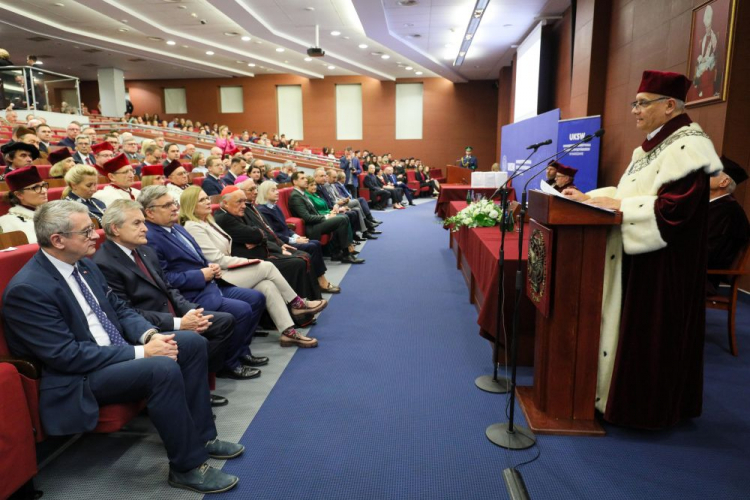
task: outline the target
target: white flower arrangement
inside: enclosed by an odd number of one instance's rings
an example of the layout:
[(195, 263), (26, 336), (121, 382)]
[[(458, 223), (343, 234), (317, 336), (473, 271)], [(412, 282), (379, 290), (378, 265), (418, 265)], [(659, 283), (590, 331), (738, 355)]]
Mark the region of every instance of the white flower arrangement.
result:
[[(500, 221), (508, 218), (502, 217), (502, 209), (492, 201), (483, 198), (472, 203), (452, 217), (445, 219), (444, 226), (452, 226), (452, 232), (458, 231), (462, 227), (472, 228), (481, 227), (492, 227), (498, 225)], [(508, 219), (511, 226), (512, 231), (512, 219)]]

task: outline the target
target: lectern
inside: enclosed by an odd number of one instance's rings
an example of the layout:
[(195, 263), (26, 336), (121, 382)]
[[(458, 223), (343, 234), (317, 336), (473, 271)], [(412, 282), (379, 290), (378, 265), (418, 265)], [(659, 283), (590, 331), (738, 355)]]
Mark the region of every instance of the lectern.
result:
[(602, 297), (607, 233), (610, 226), (622, 224), (622, 213), (607, 211), (538, 191), (529, 191), (530, 236), (527, 281), (527, 293), (537, 307), (534, 362), (534, 385), (530, 387), (518, 387), (517, 395), (530, 428), (536, 433), (574, 435), (604, 435), (604, 430), (595, 418), (595, 405)]

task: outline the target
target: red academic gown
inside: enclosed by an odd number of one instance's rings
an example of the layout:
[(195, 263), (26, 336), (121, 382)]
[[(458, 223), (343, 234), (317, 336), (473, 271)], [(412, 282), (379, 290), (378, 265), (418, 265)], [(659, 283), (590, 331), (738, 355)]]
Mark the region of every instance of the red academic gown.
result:
[[(743, 208), (732, 195), (726, 195), (714, 200), (709, 203), (708, 242), (708, 269), (725, 269), (729, 268), (750, 238), (750, 224)], [(708, 278), (708, 294), (714, 294), (722, 277), (711, 274)]]
[[(704, 168), (697, 168), (683, 177), (660, 186), (654, 206), (658, 230), (666, 246), (658, 250), (633, 254), (623, 253), (622, 272), (622, 311), (620, 319), (620, 333), (605, 415), (606, 421), (625, 426), (652, 429), (670, 426), (683, 419), (698, 417), (702, 410), (703, 376), (703, 354), (705, 331), (705, 279), (706, 273), (709, 188), (709, 177)], [(646, 153), (654, 150), (674, 132), (692, 123), (688, 115), (681, 115), (666, 123), (660, 132), (641, 146)]]

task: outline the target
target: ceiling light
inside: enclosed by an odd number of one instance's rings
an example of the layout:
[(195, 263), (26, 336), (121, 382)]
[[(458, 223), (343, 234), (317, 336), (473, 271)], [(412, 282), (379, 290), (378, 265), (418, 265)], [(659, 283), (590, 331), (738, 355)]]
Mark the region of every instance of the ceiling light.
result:
[(330, 70), (334, 70), (335, 68), (335, 66), (331, 65), (330, 64), (327, 68)]
[(309, 6), (311, 7), (306, 7), (303, 9), (310, 12), (315, 11), (315, 7)]
[(454, 66), (461, 66), (470, 47), (473, 39), (476, 34), (489, 0), (476, 0), (468, 25), (465, 32), (464, 39), (459, 52), (453, 63)]
[(275, 49), (277, 53), (278, 52), (281, 53), (285, 51), (285, 49), (280, 47), (279, 47)]
[(469, 41), (470, 40), (472, 39), (473, 35), (474, 34), (468, 34), (465, 36), (465, 40)]
[(244, 62), (245, 61), (237, 60), (236, 59), (236, 63), (239, 64), (243, 64)]
[(187, 45), (181, 45), (181, 47), (186, 49), (190, 47)]
[(384, 59), (389, 59), (390, 57), (389, 55), (385, 54), (381, 55), (381, 58)]
[(418, 71), (414, 73), (417, 75), (422, 75), (423, 73), (424, 72)]
[(126, 32), (130, 31), (126, 28), (121, 28), (117, 30), (120, 32)]
[(172, 46), (176, 45), (176, 42), (170, 40), (170, 41), (165, 42), (168, 43), (166, 44)]
[(460, 53), (459, 51), (459, 56), (463, 57), (464, 55), (465, 57), (466, 53), (465, 51), (461, 51)]
[(305, 57), (304, 60), (305, 62), (309, 62), (312, 61), (312, 58), (308, 57)]
[(288, 60), (284, 60), (284, 63), (288, 64), (290, 62)]
[(244, 36), (240, 39), (243, 41), (250, 41), (251, 39), (252, 38), (248, 36)]
[(211, 56), (215, 54), (213, 51), (206, 51), (206, 55), (207, 55)]
[(357, 46), (361, 49), (365, 49), (368, 48), (368, 45), (363, 43), (364, 44), (359, 44), (359, 46)]
[(198, 14), (194, 12), (190, 14), (191, 16), (192, 17), (197, 18), (198, 16)]
[(413, 67), (409, 66), (406, 66), (405, 69), (409, 71), (413, 70)]
[(341, 35), (341, 32), (339, 31), (332, 31), (330, 32), (331, 36), (337, 36)]
[(254, 67), (257, 66), (253, 63), (248, 63), (248, 66), (250, 67)]
[(52, 5), (54, 5), (60, 7), (65, 7), (65, 4), (64, 4), (60, 2), (57, 2)]
[(187, 8), (187, 6), (181, 5), (177, 7), (179, 8), (177, 9), (186, 10)]

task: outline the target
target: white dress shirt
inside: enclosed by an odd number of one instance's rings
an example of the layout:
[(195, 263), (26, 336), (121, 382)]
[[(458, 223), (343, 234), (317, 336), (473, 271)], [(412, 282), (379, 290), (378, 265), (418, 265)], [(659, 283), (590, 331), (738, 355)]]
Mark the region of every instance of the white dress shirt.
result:
[[(60, 260), (52, 256), (42, 249), (42, 253), (52, 264), (63, 277), (68, 285), (82, 310), (87, 320), (90, 332), (99, 346), (111, 346), (110, 339), (93, 310), (89, 305), (84, 296), (77, 281), (73, 275), (74, 266)], [(139, 359), (144, 358), (144, 345), (134, 346), (135, 354), (135, 359)], [(93, 298), (98, 301), (83, 277), (81, 278), (91, 293)], [(142, 335), (140, 341), (144, 340)]]

